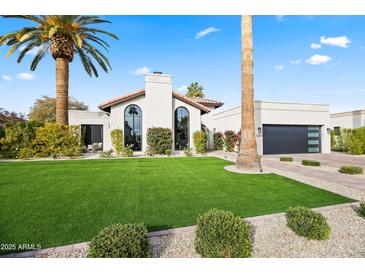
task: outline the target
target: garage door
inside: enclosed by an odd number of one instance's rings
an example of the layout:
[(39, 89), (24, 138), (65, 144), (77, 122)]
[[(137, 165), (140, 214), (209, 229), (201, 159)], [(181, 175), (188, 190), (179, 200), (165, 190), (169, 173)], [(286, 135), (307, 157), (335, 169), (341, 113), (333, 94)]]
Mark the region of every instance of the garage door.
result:
[(300, 153), (316, 153), (320, 152), (320, 126), (287, 125), (263, 125), (263, 154), (277, 154)]

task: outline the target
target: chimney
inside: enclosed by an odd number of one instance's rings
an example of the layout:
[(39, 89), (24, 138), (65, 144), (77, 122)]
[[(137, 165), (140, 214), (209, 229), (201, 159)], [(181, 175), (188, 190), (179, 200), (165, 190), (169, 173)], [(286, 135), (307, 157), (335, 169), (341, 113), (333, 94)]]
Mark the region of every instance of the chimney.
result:
[(171, 128), (172, 126), (172, 76), (164, 74), (160, 72), (151, 73), (145, 74), (145, 102), (144, 121), (146, 128), (153, 127), (158, 127)]

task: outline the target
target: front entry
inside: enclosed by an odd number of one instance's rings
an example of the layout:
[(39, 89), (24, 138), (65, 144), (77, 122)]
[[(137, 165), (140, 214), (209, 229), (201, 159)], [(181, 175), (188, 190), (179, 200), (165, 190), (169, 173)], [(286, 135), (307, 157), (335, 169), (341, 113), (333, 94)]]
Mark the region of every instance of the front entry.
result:
[(175, 150), (182, 150), (189, 146), (189, 114), (188, 110), (184, 107), (179, 107), (175, 110), (174, 137), (175, 144), (174, 146)]

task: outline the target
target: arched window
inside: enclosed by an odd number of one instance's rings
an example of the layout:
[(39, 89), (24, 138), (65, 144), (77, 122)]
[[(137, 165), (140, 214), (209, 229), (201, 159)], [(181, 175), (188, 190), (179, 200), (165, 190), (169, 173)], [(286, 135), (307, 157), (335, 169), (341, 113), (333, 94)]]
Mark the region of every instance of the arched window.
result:
[(142, 112), (140, 108), (136, 105), (132, 104), (132, 105), (127, 106), (124, 113), (124, 142), (125, 146), (129, 145), (133, 145), (132, 149), (135, 151), (141, 151), (142, 149)]
[(189, 146), (189, 114), (188, 110), (184, 107), (178, 107), (175, 111), (175, 150), (182, 150), (187, 147)]

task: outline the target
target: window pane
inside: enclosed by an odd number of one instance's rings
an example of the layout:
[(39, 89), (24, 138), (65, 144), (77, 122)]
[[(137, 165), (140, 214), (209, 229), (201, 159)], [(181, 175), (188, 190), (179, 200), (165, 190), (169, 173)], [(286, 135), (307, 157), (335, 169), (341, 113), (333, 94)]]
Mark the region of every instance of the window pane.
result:
[(184, 107), (180, 107), (175, 110), (175, 149), (178, 150), (182, 150), (187, 147), (189, 146), (189, 114), (186, 108)]
[(141, 151), (142, 149), (142, 112), (140, 108), (136, 105), (130, 105), (125, 109), (124, 116), (124, 142), (126, 146), (129, 145), (133, 145), (132, 149), (135, 151)]

